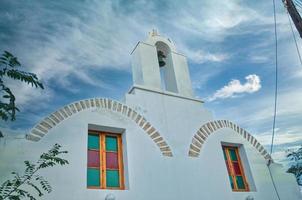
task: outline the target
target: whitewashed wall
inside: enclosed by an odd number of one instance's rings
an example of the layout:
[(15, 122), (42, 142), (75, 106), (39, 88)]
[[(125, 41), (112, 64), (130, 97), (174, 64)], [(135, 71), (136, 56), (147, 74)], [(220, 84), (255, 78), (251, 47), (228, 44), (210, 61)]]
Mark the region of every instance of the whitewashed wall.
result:
[[(193, 136), (198, 128), (206, 122), (212, 119), (211, 114), (203, 108), (200, 102), (134, 88), (133, 93), (126, 96), (126, 104), (136, 108), (162, 135), (171, 148), (174, 157), (164, 157), (158, 147), (144, 130), (133, 121), (121, 114), (103, 109), (92, 108), (78, 113), (66, 119), (48, 132), (39, 142), (16, 140), (5, 145), (1, 144), (0, 180), (4, 180), (7, 176), (8, 172), (15, 169), (21, 170), (20, 165), (24, 159), (36, 159), (40, 153), (47, 150), (53, 143), (58, 143), (70, 152), (66, 157), (70, 162), (70, 166), (58, 167), (44, 170), (44, 174), (53, 186), (53, 192), (47, 195), (42, 199), (92, 199), (104, 199), (107, 194), (111, 193), (119, 200), (169, 200), (202, 199), (208, 200), (219, 199), (229, 200), (234, 199), (239, 200), (251, 195), (257, 200), (273, 200), (277, 199), (268, 171), (265, 159), (254, 147), (233, 130), (228, 128), (221, 129), (210, 135), (206, 142), (203, 146), (199, 156), (194, 158), (188, 156), (189, 147)], [(87, 138), (88, 124), (122, 128), (126, 130), (123, 134), (124, 144), (124, 158), (126, 181), (126, 190), (99, 190), (86, 188)], [(246, 166), (250, 167), (250, 173), (254, 186), (251, 192), (232, 192), (230, 185), (221, 147), (221, 142), (242, 144), (244, 149), (242, 157)], [(280, 183), (288, 186), (282, 190), (284, 200), (295, 200), (300, 198), (298, 189), (291, 176), (277, 170), (282, 176)]]

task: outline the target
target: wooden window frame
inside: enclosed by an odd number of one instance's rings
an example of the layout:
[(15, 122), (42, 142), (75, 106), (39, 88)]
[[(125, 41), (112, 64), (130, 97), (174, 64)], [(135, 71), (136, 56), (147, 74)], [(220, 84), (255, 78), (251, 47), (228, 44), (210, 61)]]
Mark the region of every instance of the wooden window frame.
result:
[[(100, 167), (96, 169), (100, 169), (100, 185), (99, 187), (93, 186), (87, 186), (88, 189), (102, 189), (119, 190), (123, 190), (125, 189), (124, 178), (124, 173), (123, 154), (122, 135), (117, 133), (113, 133), (100, 131), (92, 130), (88, 130), (88, 135), (90, 134), (94, 134), (99, 136), (99, 149), (100, 163)], [(105, 143), (106, 136), (112, 136), (117, 138), (117, 143), (118, 147), (117, 151), (118, 155), (118, 161), (119, 181), (119, 187), (107, 187), (106, 184), (106, 151), (106, 141)], [(88, 156), (87, 158), (87, 171), (88, 169), (89, 168), (95, 168), (97, 167), (88, 167)], [(88, 145), (87, 147), (87, 151), (88, 153)], [(93, 150), (94, 149), (89, 149), (89, 150)]]
[[(234, 184), (234, 188), (232, 188), (232, 191), (237, 192), (248, 192), (250, 191), (249, 187), (242, 163), (239, 152), (239, 147), (237, 146), (232, 146), (222, 145), (222, 148), (227, 159), (226, 161), (224, 157), (224, 160), (227, 168), (229, 168), (228, 172), (228, 176), (231, 176), (233, 184)], [(232, 164), (233, 161), (231, 160), (229, 152), (228, 149), (232, 149), (235, 151), (237, 159), (237, 162), (239, 166), (241, 172), (240, 176), (242, 176), (245, 189), (239, 189), (236, 180), (236, 176), (234, 168)]]

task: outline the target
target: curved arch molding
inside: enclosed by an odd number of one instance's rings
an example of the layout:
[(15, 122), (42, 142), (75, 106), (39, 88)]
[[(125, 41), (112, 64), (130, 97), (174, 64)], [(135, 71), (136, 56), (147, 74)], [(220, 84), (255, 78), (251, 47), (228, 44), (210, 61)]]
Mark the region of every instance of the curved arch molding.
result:
[(259, 153), (263, 156), (266, 161), (271, 162), (273, 161), (270, 155), (260, 143), (249, 133), (245, 130), (234, 123), (231, 122), (227, 120), (217, 120), (215, 121), (211, 121), (201, 126), (201, 127), (193, 137), (192, 139), (192, 143), (190, 145), (189, 153), (188, 153), (190, 157), (198, 157), (200, 153), (201, 149), (203, 145), (206, 141), (209, 136), (219, 129), (224, 128), (230, 128), (236, 132), (249, 142), (250, 144), (256, 148)]
[(126, 105), (114, 100), (103, 98), (93, 98), (91, 99), (81, 100), (70, 104), (65, 106), (46, 117), (32, 128), (29, 134), (25, 135), (27, 139), (33, 141), (39, 141), (43, 137), (53, 128), (66, 119), (70, 117), (75, 114), (88, 109), (97, 108), (109, 110), (113, 112), (118, 113), (134, 122), (140, 127), (142, 128), (145, 133), (149, 136), (158, 147), (163, 155), (164, 156), (172, 157), (173, 155), (170, 147), (162, 136), (143, 116), (138, 113), (133, 109)]

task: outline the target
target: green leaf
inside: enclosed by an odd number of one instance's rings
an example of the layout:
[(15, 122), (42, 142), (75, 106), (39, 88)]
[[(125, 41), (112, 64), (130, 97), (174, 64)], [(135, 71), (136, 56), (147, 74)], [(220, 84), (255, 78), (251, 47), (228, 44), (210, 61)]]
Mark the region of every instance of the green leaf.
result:
[[(42, 154), (39, 160), (34, 164), (28, 161), (24, 161), (26, 168), (24, 172), (21, 176), (16, 172), (11, 172), (14, 177), (10, 180), (6, 181), (0, 185), (0, 200), (9, 199), (17, 199), (28, 198), (31, 200), (36, 200), (36, 199), (31, 192), (36, 191), (40, 197), (44, 195), (42, 191), (43, 190), (49, 193), (52, 191), (52, 188), (48, 181), (44, 179), (44, 177), (38, 174), (39, 170), (43, 168), (51, 167), (59, 164), (61, 165), (68, 164), (68, 161), (62, 158), (58, 157), (61, 154), (67, 153), (67, 151), (60, 151), (61, 145), (56, 144), (47, 152)], [(28, 186), (34, 189), (32, 190), (28, 190)], [(26, 187), (20, 187), (24, 185)]]
[(39, 197), (43, 196), (43, 194), (39, 188), (37, 187), (39, 186), (37, 186), (32, 183), (28, 181), (27, 184), (33, 188), (38, 192), (38, 196), (41, 196)]
[(19, 80), (28, 84), (31, 84), (31, 86), (40, 87), (42, 89), (44, 89), (43, 84), (39, 82), (39, 81), (36, 75), (32, 73), (27, 72), (18, 70), (16, 69), (9, 69), (8, 71), (7, 69), (6, 76), (8, 76), (10, 78), (17, 80)]
[(0, 102), (0, 120), (6, 121), (9, 119), (13, 122), (16, 118), (16, 114), (19, 110), (15, 104), (15, 99), (16, 99), (14, 95), (11, 91), (9, 87), (6, 86), (2, 78), (3, 77), (5, 76), (14, 80), (20, 81), (30, 85), (33, 87), (44, 89), (43, 85), (39, 80), (36, 74), (24, 71), (18, 70), (17, 67), (21, 67), (21, 65), (17, 58), (11, 53), (7, 51), (3, 52), (0, 58), (0, 89), (1, 95), (3, 99), (7, 99), (8, 102)]
[(2, 64), (6, 65), (4, 66), (8, 66), (12, 67), (12, 68), (21, 66), (20, 62), (18, 61), (17, 57), (13, 56), (10, 52), (6, 51), (5, 50), (1, 57), (0, 60), (1, 58)]

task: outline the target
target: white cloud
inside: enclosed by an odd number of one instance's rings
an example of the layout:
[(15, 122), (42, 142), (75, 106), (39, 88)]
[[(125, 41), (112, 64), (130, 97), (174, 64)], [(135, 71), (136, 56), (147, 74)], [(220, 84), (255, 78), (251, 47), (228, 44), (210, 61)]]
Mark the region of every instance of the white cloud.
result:
[(253, 93), (259, 91), (261, 87), (261, 84), (260, 77), (255, 74), (252, 74), (245, 77), (246, 81), (246, 83), (242, 84), (241, 83), (239, 80), (235, 79), (231, 81), (225, 86), (215, 92), (213, 96), (208, 98), (209, 101), (213, 101), (217, 99), (223, 99), (233, 97), (237, 94), (244, 93)]
[[(280, 132), (280, 128), (276, 128), (275, 130), (274, 145), (281, 145), (291, 143), (298, 142), (302, 140), (302, 135), (294, 133), (291, 131), (284, 132)], [(255, 135), (255, 136), (259, 142), (263, 145), (267, 145), (268, 147), (271, 143), (272, 133), (272, 131), (267, 131), (267, 132)]]
[[(239, 1), (227, 0), (223, 1), (213, 0), (209, 1), (198, 1), (187, 3), (181, 11), (176, 14), (183, 16), (178, 20), (173, 23), (176, 27), (192, 34), (199, 35), (205, 40), (213, 42), (219, 42), (224, 40), (228, 36), (233, 35), (237, 35), (249, 33), (264, 32), (273, 27), (273, 21), (271, 13), (261, 12), (266, 7), (270, 8), (272, 6), (266, 2), (256, 3), (263, 7), (260, 9), (245, 5)], [(253, 26), (257, 26), (260, 25), (266, 25), (263, 27), (259, 28), (251, 28)], [(249, 28), (240, 28), (243, 27), (247, 27), (249, 24)]]
[(203, 68), (197, 72), (192, 74), (192, 87), (199, 90), (205, 87), (207, 82), (211, 79), (219, 74), (221, 70), (220, 68), (211, 68), (210, 70), (208, 66), (202, 66)]
[[(301, 129), (296, 130), (296, 128), (288, 127), (288, 130), (282, 128), (282, 131), (280, 131), (280, 128), (276, 128), (274, 140), (274, 143), (272, 156), (274, 160), (283, 164), (286, 164), (287, 160), (286, 159), (286, 151), (289, 149), (296, 149), (301, 146), (302, 137), (300, 133), (299, 133)], [(259, 142), (266, 147), (267, 150), (270, 150), (271, 144), (272, 134), (272, 130), (269, 130), (269, 131), (262, 133), (254, 135)]]
[[(177, 2), (171, 3), (171, 7), (182, 8), (180, 12), (175, 13), (175, 9), (165, 8), (164, 17), (153, 11), (157, 8), (155, 2), (143, 1), (133, 3), (130, 7), (116, 2), (106, 1), (102, 2), (94, 1), (88, 4), (82, 3), (77, 3), (70, 5), (47, 3), (33, 5), (34, 9), (40, 12), (32, 14), (32, 5), (12, 1), (13, 7), (22, 9), (22, 15), (7, 11), (5, 15), (9, 24), (14, 24), (15, 29), (23, 30), (18, 32), (18, 39), (14, 50), (20, 59), (29, 66), (29, 70), (37, 74), (48, 85), (53, 79), (65, 89), (71, 91), (76, 91), (78, 87), (71, 83), (70, 77), (76, 76), (83, 83), (103, 87), (109, 87), (100, 81), (96, 82), (88, 78), (92, 68), (97, 71), (104, 69), (130, 70), (130, 53), (137, 41), (143, 39), (151, 28), (158, 27), (168, 36), (173, 36), (174, 41), (184, 43), (179, 50), (184, 52), (192, 62), (200, 64), (208, 62), (222, 62), (230, 58), (230, 54), (222, 52), (205, 51), (206, 46), (201, 45), (210, 38), (215, 42), (219, 41), (231, 34), (240, 34), (242, 30), (238, 31), (231, 30), (247, 22), (268, 23), (268, 19), (252, 9), (236, 1), (229, 0), (222, 2), (208, 0), (201, 3), (197, 1), (184, 4)], [(189, 48), (189, 40), (196, 36), (202, 40), (198, 40), (198, 47)], [(49, 7), (59, 6), (63, 8), (49, 11)], [(80, 7), (81, 12), (62, 12), (62, 10), (79, 10)], [(140, 6), (144, 8), (144, 12), (141, 12)]]
[[(236, 105), (237, 106), (230, 110), (236, 111), (232, 113), (235, 117), (236, 115), (240, 118), (240, 122), (248, 126), (262, 127), (264, 123), (271, 122), (273, 118), (273, 110), (274, 103), (273, 105), (274, 100), (273, 91), (271, 91), (268, 95), (258, 99), (259, 100), (253, 99), (250, 103), (244, 102), (244, 106)], [(298, 87), (297, 88), (285, 90), (286, 91), (279, 91), (278, 95), (277, 108), (277, 125), (282, 122), (283, 128), (282, 126), (282, 131), (285, 131), (284, 128), (288, 128), (292, 129), (295, 125), (289, 123), (295, 123), (301, 118), (302, 108), (301, 104), (302, 94), (298, 92), (302, 88)], [(296, 127), (294, 132), (299, 133), (302, 128), (301, 123), (297, 123), (298, 127), (297, 129)], [(239, 106), (242, 109), (238, 109)], [(271, 129), (271, 126), (267, 127)]]
[[(10, 50), (29, 71), (37, 74), (47, 89), (42, 92), (38, 90), (34, 90), (27, 86), (11, 85), (12, 89), (16, 91), (18, 104), (31, 104), (35, 101), (42, 101), (53, 98), (55, 94), (49, 90), (48, 86), (59, 85), (63, 89), (72, 92), (78, 91), (80, 84), (87, 84), (109, 90), (110, 86), (102, 81), (91, 76), (92, 71), (99, 72), (104, 69), (117, 70), (125, 71), (130, 70), (130, 53), (136, 42), (143, 37), (137, 36), (147, 33), (147, 23), (139, 23), (139, 19), (143, 20), (142, 16), (133, 20), (132, 16), (114, 9), (114, 3), (108, 1), (104, 2), (92, 2), (88, 4), (84, 4), (76, 3), (71, 5), (59, 4), (54, 4), (50, 2), (34, 5), (38, 13), (33, 14), (31, 6), (25, 3), (13, 2), (14, 7), (22, 9), (23, 18), (15, 14), (7, 14), (7, 24), (14, 24), (16, 30), (23, 30), (18, 32), (18, 39), (14, 38), (10, 41), (16, 41), (7, 47), (0, 45), (5, 49)], [(49, 4), (63, 8), (69, 7), (65, 9), (55, 9), (49, 10)], [(81, 7), (81, 12), (67, 12), (67, 10), (78, 10), (76, 6)], [(74, 84), (74, 77), (80, 82)], [(47, 96), (41, 94), (47, 90)], [(142, 12), (137, 15), (144, 15)]]
[(190, 50), (185, 48), (181, 50), (184, 51), (185, 54), (193, 63), (202, 64), (206, 62), (222, 62), (226, 60), (230, 57), (227, 53), (214, 53), (206, 52), (202, 50)]
[(267, 56), (261, 55), (252, 55), (249, 57), (252, 63), (267, 63), (269, 61), (270, 57), (266, 55)]
[(53, 90), (49, 88), (45, 88), (44, 90), (40, 88), (36, 88), (23, 82), (9, 79), (5, 79), (6, 84), (11, 90), (15, 96), (16, 98), (16, 104), (18, 108), (23, 108), (27, 104), (32, 103), (37, 104), (38, 102), (41, 103), (41, 102), (47, 104), (49, 103), (50, 97), (54, 95), (54, 91)]

